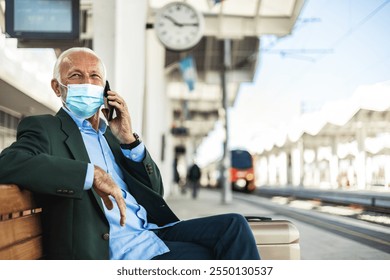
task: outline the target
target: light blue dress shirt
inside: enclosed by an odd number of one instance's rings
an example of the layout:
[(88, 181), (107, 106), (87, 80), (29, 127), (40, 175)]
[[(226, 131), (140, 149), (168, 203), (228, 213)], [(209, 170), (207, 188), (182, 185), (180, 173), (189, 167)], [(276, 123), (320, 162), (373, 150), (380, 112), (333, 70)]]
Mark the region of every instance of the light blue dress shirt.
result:
[[(128, 188), (123, 179), (123, 173), (117, 164), (110, 148), (104, 136), (107, 126), (104, 120), (100, 120), (99, 128), (96, 132), (86, 119), (79, 118), (66, 108), (63, 108), (74, 120), (80, 131), (91, 162), (88, 166), (84, 189), (91, 189), (93, 181), (94, 165), (99, 166), (108, 173), (122, 190), (126, 205), (126, 223), (123, 227), (119, 225), (120, 217), (120, 211), (113, 197), (109, 197), (113, 202), (114, 208), (110, 211), (104, 206), (106, 216), (110, 226), (110, 234), (109, 245), (110, 259), (122, 259), (135, 260), (150, 259), (158, 255), (169, 252), (168, 248), (160, 238), (151, 230), (161, 228), (155, 224), (147, 222), (147, 212), (142, 206), (138, 204), (134, 197), (128, 192)], [(145, 155), (145, 145), (142, 143), (132, 150), (121, 149), (125, 156), (134, 161), (141, 162)], [(164, 226), (164, 227), (171, 226), (177, 222)]]

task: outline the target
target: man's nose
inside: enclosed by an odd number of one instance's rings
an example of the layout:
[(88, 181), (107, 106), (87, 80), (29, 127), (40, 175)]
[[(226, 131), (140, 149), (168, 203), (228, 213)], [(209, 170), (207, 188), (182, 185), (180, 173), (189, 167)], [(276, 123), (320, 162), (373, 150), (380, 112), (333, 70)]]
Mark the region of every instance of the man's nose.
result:
[(87, 84), (93, 84), (93, 79), (92, 78), (88, 76), (84, 76), (83, 79), (82, 83)]

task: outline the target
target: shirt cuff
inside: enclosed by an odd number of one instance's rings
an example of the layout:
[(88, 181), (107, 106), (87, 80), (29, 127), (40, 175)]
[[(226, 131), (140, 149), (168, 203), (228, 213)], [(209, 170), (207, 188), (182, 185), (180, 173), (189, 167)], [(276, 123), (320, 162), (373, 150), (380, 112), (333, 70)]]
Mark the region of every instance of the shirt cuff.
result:
[(131, 150), (127, 149), (123, 149), (121, 148), (122, 151), (125, 156), (135, 162), (140, 162), (144, 159), (145, 155), (145, 146), (143, 142), (142, 141), (139, 145), (132, 149)]
[(94, 165), (90, 163), (88, 163), (88, 166), (85, 181), (84, 186), (84, 190), (88, 190), (92, 188), (94, 176)]

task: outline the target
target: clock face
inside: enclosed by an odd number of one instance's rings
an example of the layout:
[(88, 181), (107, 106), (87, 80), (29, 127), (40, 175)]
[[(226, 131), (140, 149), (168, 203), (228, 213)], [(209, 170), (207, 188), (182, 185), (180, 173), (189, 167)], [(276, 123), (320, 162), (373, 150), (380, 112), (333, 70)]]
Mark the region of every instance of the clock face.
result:
[(167, 49), (180, 51), (189, 49), (193, 47), (199, 42), (203, 35), (204, 22), (203, 15), (190, 5), (184, 2), (172, 2), (163, 7), (157, 12), (154, 26), (157, 36), (161, 42)]

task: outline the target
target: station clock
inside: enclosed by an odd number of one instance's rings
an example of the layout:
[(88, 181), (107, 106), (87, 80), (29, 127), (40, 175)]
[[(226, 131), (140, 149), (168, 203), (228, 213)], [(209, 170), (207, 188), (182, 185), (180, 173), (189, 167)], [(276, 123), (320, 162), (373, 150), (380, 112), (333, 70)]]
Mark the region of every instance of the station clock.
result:
[(197, 9), (185, 2), (171, 2), (158, 10), (155, 17), (154, 28), (157, 36), (160, 41), (167, 49), (175, 51), (182, 51), (190, 49), (197, 45), (203, 36), (204, 28), (204, 21), (203, 14), (198, 11)]

